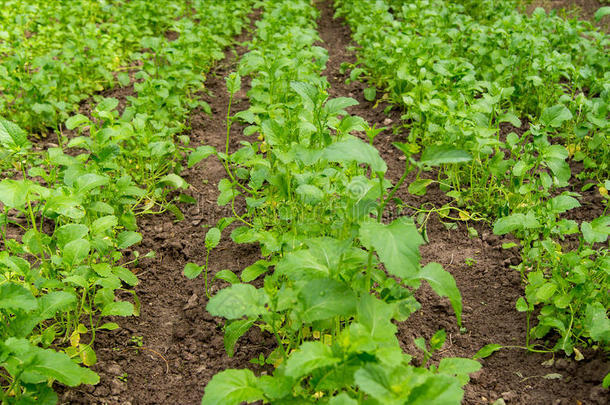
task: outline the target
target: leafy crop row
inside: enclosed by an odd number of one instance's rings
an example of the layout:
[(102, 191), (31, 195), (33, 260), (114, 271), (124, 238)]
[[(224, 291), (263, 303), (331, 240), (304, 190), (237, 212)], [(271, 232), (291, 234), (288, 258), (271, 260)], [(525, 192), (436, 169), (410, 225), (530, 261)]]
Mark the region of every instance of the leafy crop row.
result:
[(180, 35), (173, 43), (166, 39), (163, 32), (143, 38), (142, 45), (148, 48), (137, 54), (142, 63), (134, 85), (138, 97), (130, 97), (122, 115), (117, 110), (119, 100), (112, 98), (102, 98), (88, 117), (80, 114), (70, 117), (65, 124), (68, 129), (78, 129), (79, 135), (66, 142), (60, 135), (60, 146), (35, 153), (25, 131), (15, 124), (0, 117), (0, 150), (10, 166), (4, 168), (3, 175), (15, 177), (0, 181), (0, 232), (4, 248), (0, 253), (0, 366), (3, 370), (2, 403), (54, 403), (58, 400), (50, 385), (55, 380), (67, 385), (94, 384), (100, 379), (94, 372), (78, 365), (90, 366), (97, 362), (93, 344), (97, 330), (118, 328), (117, 323), (103, 323), (103, 317), (110, 315), (128, 316), (139, 314), (139, 302), (133, 288), (138, 282), (137, 276), (128, 268), (142, 256), (135, 250), (130, 260), (123, 252), (139, 242), (142, 237), (137, 231), (137, 215), (170, 209), (179, 217), (181, 212), (168, 200), (168, 190), (186, 187), (185, 181), (179, 177), (180, 163), (188, 139), (180, 135), (189, 110), (201, 104), (194, 93), (202, 88), (206, 73), (214, 62), (224, 56), (222, 49), (243, 27), (253, 2), (227, 1), (216, 5), (192, 1), (197, 13), (171, 24)]
[[(259, 243), (263, 258), (237, 274), (226, 269), (214, 277), (231, 283), (208, 300), (207, 309), (212, 315), (225, 318), (225, 349), (232, 356), (237, 340), (251, 328), (258, 328), (275, 336), (278, 347), (269, 355), (255, 360), (275, 367), (273, 374), (256, 377), (251, 370), (227, 370), (214, 376), (207, 386), (201, 404), (236, 404), (259, 401), (276, 404), (316, 403), (347, 404), (460, 403), (468, 375), (481, 367), (474, 359), (443, 358), (437, 366), (411, 366), (411, 357), (401, 351), (394, 322), (404, 320), (420, 306), (412, 294), (425, 280), (439, 295), (448, 297), (461, 324), (462, 299), (452, 276), (436, 263), (420, 266), (419, 246), (424, 242), (411, 219), (404, 217), (387, 224), (382, 222), (384, 208), (400, 184), (392, 185), (385, 177), (387, 166), (371, 143), (379, 130), (370, 127), (362, 118), (348, 114), (345, 109), (358, 103), (349, 97), (328, 98), (328, 80), (320, 75), (328, 57), (326, 50), (313, 44), (320, 39), (316, 31), (317, 10), (306, 0), (265, 0), (264, 13), (248, 53), (243, 56), (238, 71), (225, 79), (231, 98), (241, 89), (241, 77), (251, 77), (250, 108), (227, 117), (227, 143), (224, 151), (201, 146), (189, 157), (192, 165), (213, 154), (224, 164), (228, 176), (219, 183), (218, 205), (231, 205), (235, 216), (223, 219), (206, 235), (206, 250), (214, 249), (229, 223), (240, 224), (230, 234), (236, 243)], [(258, 135), (258, 142), (242, 141), (242, 148), (229, 154), (230, 125), (237, 119), (248, 124), (245, 135)], [(192, 279), (204, 272), (206, 292), (209, 296), (207, 264), (188, 263), (184, 274)], [(445, 333), (440, 330), (427, 346), (423, 339), (417, 340), (426, 357), (443, 345)], [(362, 130), (368, 135), (370, 144), (350, 134)], [(237, 212), (235, 200), (245, 200), (246, 212)], [(250, 283), (264, 276), (261, 288)]]
[[(608, 206), (610, 148), (608, 111), (610, 105), (609, 38), (586, 23), (561, 19), (538, 9), (529, 17), (518, 13), (511, 2), (422, 0), (417, 2), (385, 1), (367, 2), (336, 0), (338, 14), (345, 17), (358, 44), (358, 66), (352, 66), (351, 79), (366, 78), (370, 84), (364, 95), (373, 101), (378, 90), (384, 93), (382, 97), (403, 108), (404, 125), (410, 130), (405, 148), (416, 157), (422, 148), (444, 150), (462, 158), (463, 165), (443, 165), (436, 180), (419, 178), (408, 187), (412, 193), (422, 195), (430, 184), (437, 183), (455, 202), (436, 211), (448, 217), (450, 210), (459, 209), (461, 219), (466, 220), (481, 216), (496, 219), (493, 231), (498, 234), (514, 233), (521, 241), (523, 262), (517, 267), (526, 283), (525, 296), (517, 301), (517, 309), (528, 313), (527, 347), (531, 350), (561, 350), (579, 356), (578, 346), (610, 344), (610, 295), (610, 255), (606, 242), (610, 233), (610, 217), (604, 215), (592, 221), (579, 223), (565, 218), (565, 213), (580, 206), (578, 193), (569, 188), (572, 175), (569, 162), (582, 162), (583, 170), (576, 175), (584, 182), (583, 191), (596, 186)], [(554, 344), (538, 346), (528, 339), (545, 337), (553, 329), (561, 338)], [(539, 308), (537, 325), (530, 324), (530, 316)]]

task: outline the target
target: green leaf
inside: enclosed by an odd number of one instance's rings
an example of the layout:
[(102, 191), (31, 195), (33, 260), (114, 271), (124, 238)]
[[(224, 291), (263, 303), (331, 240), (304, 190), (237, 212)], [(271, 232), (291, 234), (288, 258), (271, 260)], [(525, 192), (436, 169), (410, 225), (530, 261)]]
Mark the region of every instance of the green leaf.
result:
[(318, 97), (319, 92), (317, 88), (311, 84), (303, 82), (297, 82), (295, 81), (290, 83), (290, 87), (300, 96), (305, 104), (309, 104), (310, 106), (314, 106)]
[(327, 319), (336, 316), (348, 316), (353, 315), (356, 311), (356, 306), (357, 302), (355, 293), (350, 287), (340, 282), (330, 279), (317, 279), (309, 282), (302, 288), (299, 294), (299, 299), (304, 307), (301, 317), (304, 322), (313, 322), (319, 320)]
[(205, 159), (216, 152), (215, 148), (208, 145), (204, 145), (199, 147), (189, 155), (188, 160), (188, 167), (190, 168), (204, 159)]
[(238, 339), (246, 333), (254, 324), (256, 319), (244, 319), (240, 320), (235, 320), (227, 323), (225, 327), (224, 342), (224, 346), (228, 356), (233, 358), (234, 352), (234, 347)]
[(115, 266), (112, 270), (114, 274), (122, 280), (122, 281), (131, 286), (134, 286), (138, 284), (138, 278), (133, 272), (126, 268), (121, 266)]
[(359, 105), (359, 102), (353, 98), (341, 97), (337, 97), (339, 98), (334, 98), (327, 101), (324, 108), (328, 114), (333, 115), (345, 115), (346, 113), (345, 109), (351, 106)]
[(519, 297), (519, 298), (516, 303), (516, 307), (517, 311), (521, 312), (525, 312), (528, 311), (529, 308), (527, 303), (523, 297)]
[(342, 359), (333, 356), (331, 348), (327, 345), (321, 342), (305, 342), (300, 346), (298, 350), (291, 354), (286, 363), (285, 374), (293, 378), (298, 379), (311, 373), (312, 371), (335, 364), (339, 363)]
[(172, 173), (167, 175), (166, 175), (161, 178), (158, 183), (161, 185), (168, 185), (172, 187), (177, 189), (179, 188), (184, 189), (188, 188), (189, 184), (181, 177), (176, 174)]
[(392, 320), (395, 310), (395, 306), (388, 304), (369, 294), (363, 294), (360, 299), (358, 307), (358, 323), (366, 327), (368, 333), (376, 342), (396, 342), (395, 336), (397, 329)]
[(28, 199), (28, 195), (30, 188), (28, 183), (23, 181), (18, 181), (7, 179), (0, 182), (0, 201), (8, 208), (20, 208), (24, 207)]
[(90, 249), (90, 245), (89, 241), (82, 239), (77, 239), (67, 243), (63, 249), (63, 262), (71, 267), (75, 266), (81, 263), (89, 254)]
[(102, 233), (110, 229), (112, 229), (118, 225), (118, 218), (113, 215), (109, 215), (98, 218), (91, 225), (91, 232), (94, 236)]
[(372, 102), (376, 99), (376, 94), (377, 92), (375, 87), (367, 87), (369, 88), (365, 88), (363, 92), (364, 93), (364, 97), (367, 101)]
[(610, 6), (603, 6), (605, 7), (600, 7), (596, 12), (594, 16), (596, 22), (598, 22), (604, 17), (608, 15), (610, 15)]
[(197, 264), (193, 263), (187, 263), (184, 268), (183, 272), (186, 277), (190, 279), (194, 279), (200, 275), (204, 268), (203, 266), (198, 266)]
[(215, 280), (218, 279), (225, 281), (231, 284), (238, 284), (241, 282), (240, 281), (236, 274), (230, 270), (224, 269), (226, 270), (221, 270), (216, 273), (214, 277)]
[(76, 114), (67, 119), (65, 123), (67, 129), (72, 130), (76, 128), (81, 126), (90, 124), (90, 122), (89, 118), (81, 114)]
[(132, 303), (124, 301), (114, 301), (105, 305), (102, 310), (101, 316), (108, 316), (112, 315), (119, 316), (129, 316), (134, 315), (134, 307)]
[(205, 388), (205, 392), (200, 405), (239, 405), (243, 403), (249, 403), (264, 399), (263, 393), (257, 386), (257, 380), (252, 371), (245, 369), (241, 370), (229, 369), (214, 375)]
[(368, 164), (375, 173), (385, 173), (387, 170), (387, 166), (384, 160), (380, 157), (379, 152), (376, 148), (366, 143), (359, 139), (352, 136), (347, 136), (344, 140), (333, 143), (325, 149), (322, 156), (327, 160), (332, 162), (345, 163), (354, 162)]
[(421, 156), (420, 163), (430, 166), (437, 166), (443, 164), (452, 164), (466, 162), (472, 160), (472, 156), (466, 151), (454, 147), (450, 145), (431, 145), (424, 150)]
[(474, 360), (488, 357), (495, 352), (501, 349), (502, 349), (502, 345), (496, 344), (488, 344), (479, 350), (473, 357)]
[(240, 74), (236, 72), (231, 72), (225, 79), (226, 85), (228, 92), (232, 95), (240, 91), (241, 87), (241, 78)]
[(78, 192), (84, 193), (93, 189), (99, 187), (109, 184), (109, 178), (95, 173), (87, 173), (78, 177), (75, 182), (75, 186), (78, 190)]
[(541, 302), (543, 303), (548, 302), (553, 295), (557, 289), (557, 285), (553, 283), (549, 282), (544, 284), (537, 289), (535, 294), (537, 302)]
[(241, 280), (245, 283), (249, 283), (268, 271), (268, 267), (272, 264), (264, 260), (258, 260), (258, 261), (244, 269), (241, 274)]
[(437, 263), (430, 263), (422, 269), (420, 278), (426, 280), (434, 291), (441, 297), (448, 297), (456, 315), (458, 325), (461, 326), (462, 305), (460, 292), (453, 277), (449, 272), (445, 271), (441, 265)]
[(28, 147), (30, 143), (27, 138), (27, 133), (16, 124), (1, 117), (0, 118), (0, 144), (10, 149), (18, 149)]
[(576, 198), (566, 195), (560, 195), (555, 197), (550, 200), (550, 206), (553, 213), (559, 214), (581, 206), (579, 202)]
[(249, 284), (234, 284), (220, 291), (210, 299), (207, 305), (207, 311), (214, 316), (220, 316), (229, 319), (238, 319), (245, 316), (249, 318), (255, 318), (265, 313), (266, 311), (265, 307), (268, 301), (268, 297), (263, 290), (260, 290)]
[(599, 302), (595, 302), (592, 304), (588, 304), (586, 308), (584, 325), (592, 339), (605, 344), (610, 343), (610, 320), (607, 315), (607, 309)]
[(354, 399), (352, 399), (349, 395), (345, 393), (342, 393), (330, 399), (329, 404), (330, 405), (358, 405), (358, 401)]
[(565, 121), (572, 119), (573, 116), (569, 109), (562, 105), (559, 104), (554, 106), (546, 108), (542, 113), (540, 117), (540, 122), (545, 126), (550, 126), (554, 128), (560, 128)]
[(63, 247), (68, 243), (75, 240), (84, 238), (89, 232), (88, 227), (82, 224), (68, 224), (60, 227), (55, 231), (54, 236), (56, 238), (58, 246), (61, 248)]
[(207, 250), (210, 250), (216, 247), (219, 243), (221, 236), (221, 232), (218, 228), (214, 227), (208, 230), (205, 237), (205, 245)]
[(420, 257), (419, 248), (424, 242), (416, 227), (410, 218), (403, 217), (394, 221), (389, 225), (382, 224), (377, 222), (366, 222), (361, 224), (359, 233), (359, 237), (365, 247), (370, 250), (374, 248), (390, 274), (400, 277), (406, 281), (414, 280), (420, 277)]
[(307, 184), (303, 184), (298, 186), (295, 191), (303, 203), (311, 205), (317, 204), (324, 199), (324, 192), (317, 187), (313, 185)]
[(541, 225), (530, 211), (527, 215), (520, 213), (512, 214), (508, 216), (500, 218), (494, 223), (493, 232), (497, 235), (503, 235), (512, 232), (516, 230), (525, 229), (531, 229), (536, 228)]
[(590, 223), (585, 221), (582, 222), (581, 226), (581, 230), (584, 238), (587, 243), (603, 243), (607, 240), (610, 233), (610, 216), (603, 216), (598, 218), (597, 218)]
[(117, 237), (117, 249), (122, 250), (134, 245), (138, 243), (142, 240), (142, 236), (140, 233), (131, 231), (122, 231)]
[(420, 179), (413, 181), (408, 187), (409, 194), (410, 193), (414, 195), (421, 196), (422, 196), (426, 194), (426, 190), (428, 186), (434, 182), (434, 180), (428, 179)]
[(603, 380), (602, 385), (605, 388), (610, 388), (610, 373), (608, 373)]
[(98, 112), (109, 112), (115, 109), (119, 104), (119, 100), (115, 98), (104, 98), (94, 109)]
[(52, 291), (39, 298), (38, 305), (40, 311), (38, 315), (43, 319), (48, 319), (54, 317), (57, 312), (64, 310), (76, 303), (76, 296), (72, 293), (61, 291)]
[(30, 291), (24, 287), (20, 285), (12, 283), (9, 283), (0, 285), (0, 309), (4, 309), (13, 310), (18, 309), (26, 311), (30, 311), (34, 310), (38, 307), (36, 299)]

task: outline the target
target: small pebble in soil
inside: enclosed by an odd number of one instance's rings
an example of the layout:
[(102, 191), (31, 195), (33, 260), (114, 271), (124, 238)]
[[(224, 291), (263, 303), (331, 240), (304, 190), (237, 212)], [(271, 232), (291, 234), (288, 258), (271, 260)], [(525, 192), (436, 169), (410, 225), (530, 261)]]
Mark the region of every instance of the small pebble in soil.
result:
[(105, 368), (107, 373), (111, 375), (116, 376), (121, 375), (123, 372), (120, 366), (116, 363), (112, 363)]
[(118, 395), (127, 390), (127, 384), (121, 381), (115, 379), (111, 381), (111, 393), (114, 395)]
[(510, 402), (516, 400), (518, 397), (518, 395), (513, 391), (502, 392), (501, 396), (504, 400)]

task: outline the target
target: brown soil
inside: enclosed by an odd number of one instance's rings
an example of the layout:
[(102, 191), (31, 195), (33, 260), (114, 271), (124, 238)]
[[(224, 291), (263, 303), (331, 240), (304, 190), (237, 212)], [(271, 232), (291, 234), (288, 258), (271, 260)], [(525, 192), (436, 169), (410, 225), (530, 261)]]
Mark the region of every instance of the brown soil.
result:
[(594, 16), (597, 10), (601, 7), (610, 5), (607, 2), (603, 4), (598, 0), (533, 0), (526, 8), (527, 12), (530, 13), (537, 7), (541, 7), (548, 11), (553, 10), (557, 10), (559, 15), (563, 15), (569, 18), (581, 18), (589, 20), (595, 25), (605, 31), (610, 33), (610, 16), (606, 16), (598, 22), (595, 22)]
[[(230, 216), (230, 210), (216, 206), (217, 183), (226, 176), (223, 167), (211, 158), (182, 173), (191, 186), (187, 192), (199, 202), (195, 205), (183, 205), (185, 220), (177, 223), (170, 214), (141, 218), (139, 225), (144, 238), (139, 252), (156, 250), (157, 258), (140, 261), (137, 271), (141, 282), (136, 290), (142, 305), (141, 317), (113, 319), (122, 326), (118, 331), (99, 333), (95, 341), (99, 362), (93, 369), (101, 375), (101, 384), (64, 390), (61, 396), (62, 403), (149, 404), (196, 404), (200, 402), (205, 386), (213, 375), (227, 368), (257, 368), (247, 360), (274, 349), (273, 338), (258, 331), (251, 331), (237, 343), (235, 358), (228, 358), (223, 347), (222, 320), (210, 316), (204, 310), (206, 303), (202, 278), (190, 281), (181, 273), (187, 262), (203, 263), (205, 230), (223, 216)], [(430, 242), (421, 249), (424, 262), (438, 261), (455, 277), (463, 297), (465, 334), (460, 332), (448, 301), (438, 298), (427, 286), (418, 291), (417, 297), (423, 309), (399, 326), (399, 336), (405, 350), (416, 355), (413, 337), (429, 337), (441, 327), (447, 331), (448, 341), (444, 349), (432, 359), (436, 362), (440, 356), (471, 356), (485, 344), (524, 345), (525, 317), (514, 309), (514, 302), (523, 293), (519, 274), (509, 267), (520, 262), (517, 249), (503, 250), (501, 246), (505, 240), (491, 234), (489, 224), (472, 224), (481, 236), (469, 239), (464, 223), (450, 232), (434, 217), (426, 224)], [(584, 352), (585, 360), (578, 362), (557, 355), (553, 366), (542, 366), (552, 355), (533, 354), (519, 349), (504, 349), (482, 361), (484, 367), (465, 389), (465, 404), (488, 404), (500, 398), (509, 404), (607, 404), (608, 391), (601, 388), (600, 381), (610, 369), (610, 364), (602, 353)], [(352, 96), (361, 103), (349, 112), (362, 116), (372, 125), (400, 127), (400, 111), (393, 110), (387, 115), (383, 113), (384, 105), (377, 106), (363, 99), (363, 83), (344, 84), (348, 76), (338, 71), (342, 62), (355, 62), (355, 55), (346, 49), (350, 44), (350, 32), (341, 21), (333, 20), (329, 2), (320, 3), (322, 14), (319, 24), (322, 39), (330, 54), (326, 75), (331, 83), (330, 96)], [(213, 109), (211, 117), (197, 110), (191, 116), (191, 146), (207, 144), (220, 148), (224, 146), (228, 98), (225, 91), (224, 78), (235, 66), (233, 52), (227, 52), (227, 60), (215, 69), (205, 86), (211, 93), (203, 97)], [(210, 277), (221, 269), (240, 270), (260, 258), (257, 246), (234, 245), (229, 239), (227, 230), (219, 247), (212, 251), (210, 259)], [(394, 182), (400, 176), (404, 161), (390, 142), (403, 140), (405, 133), (388, 129), (378, 136), (375, 143), (389, 167), (389, 176)], [(426, 202), (441, 204), (449, 200), (440, 191), (432, 187), (425, 197), (413, 198), (403, 187), (398, 197), (416, 207)], [(238, 111), (248, 107), (245, 87), (237, 96), (232, 109)], [(233, 125), (231, 149), (237, 148), (243, 128)], [(550, 374), (560, 374), (562, 379), (544, 379)], [(246, 51), (243, 47), (237, 46), (237, 58)], [(215, 281), (213, 292), (224, 286)], [(141, 339), (142, 347), (135, 343)]]

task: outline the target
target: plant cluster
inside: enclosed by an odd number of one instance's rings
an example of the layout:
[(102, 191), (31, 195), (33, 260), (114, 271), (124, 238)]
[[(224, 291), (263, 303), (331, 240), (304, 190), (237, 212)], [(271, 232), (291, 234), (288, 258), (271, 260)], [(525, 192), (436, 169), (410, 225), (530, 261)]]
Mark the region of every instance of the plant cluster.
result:
[[(328, 81), (320, 75), (328, 57), (326, 50), (313, 44), (320, 39), (315, 29), (318, 13), (308, 0), (271, 0), (264, 2), (264, 11), (248, 53), (242, 57), (239, 70), (225, 79), (231, 99), (241, 89), (241, 76), (251, 76), (250, 108), (227, 117), (227, 143), (224, 151), (203, 146), (190, 155), (192, 165), (214, 153), (223, 163), (229, 176), (219, 183), (218, 205), (231, 205), (235, 216), (221, 220), (206, 236), (206, 250), (214, 249), (227, 225), (235, 221), (241, 225), (230, 232), (236, 243), (259, 243), (264, 258), (237, 274), (227, 269), (215, 275), (231, 284), (210, 298), (206, 309), (213, 315), (225, 318), (225, 349), (232, 356), (237, 340), (253, 326), (274, 335), (278, 346), (268, 357), (262, 355), (254, 361), (275, 366), (274, 374), (257, 377), (251, 370), (227, 370), (214, 376), (207, 386), (201, 404), (237, 404), (258, 401), (275, 404), (312, 403), (347, 404), (460, 403), (469, 374), (481, 368), (476, 360), (451, 358), (432, 366), (426, 365), (430, 355), (444, 344), (445, 332), (440, 330), (427, 345), (421, 338), (418, 343), (426, 355), (422, 367), (411, 365), (411, 357), (400, 349), (395, 322), (407, 319), (419, 306), (412, 293), (425, 280), (438, 294), (449, 298), (460, 326), (462, 307), (460, 294), (453, 277), (435, 262), (421, 267), (419, 249), (424, 240), (410, 218), (402, 217), (388, 224), (381, 221), (387, 203), (404, 180), (393, 186), (385, 177), (387, 166), (371, 143), (380, 130), (370, 127), (362, 118), (348, 114), (346, 108), (358, 103), (352, 98), (328, 98)], [(229, 154), (230, 124), (235, 120), (246, 122), (246, 135), (258, 135), (258, 142), (242, 142), (242, 148)], [(185, 274), (192, 279), (205, 271), (207, 295), (207, 263), (201, 266), (191, 263), (185, 267)], [(246, 211), (238, 213), (235, 207), (236, 198), (245, 200)], [(362, 130), (369, 136), (370, 144), (350, 134)], [(405, 173), (420, 163), (407, 159)], [(261, 288), (250, 283), (264, 276)]]
[[(610, 105), (609, 36), (597, 31), (588, 23), (562, 19), (539, 8), (530, 16), (519, 14), (513, 2), (424, 0), (413, 2), (386, 0), (371, 2), (335, 0), (339, 15), (345, 17), (358, 44), (358, 63), (351, 71), (351, 79), (369, 80), (364, 96), (373, 101), (380, 90), (382, 97), (403, 109), (404, 126), (410, 130), (407, 143), (413, 152), (452, 145), (471, 158), (462, 165), (443, 165), (438, 173), (438, 180), (418, 179), (408, 187), (412, 193), (424, 194), (427, 186), (436, 182), (463, 209), (495, 219), (494, 232), (501, 235), (513, 232), (521, 241), (523, 262), (518, 266), (526, 286), (526, 296), (517, 302), (517, 310), (528, 312), (527, 348), (537, 350), (530, 338), (542, 338), (554, 330), (560, 337), (556, 344), (544, 345), (543, 350), (563, 350), (566, 354), (579, 353), (577, 346), (598, 345), (608, 348), (610, 343), (609, 251), (606, 242), (610, 233), (610, 218), (605, 213), (594, 221), (578, 223), (563, 216), (567, 211), (580, 206), (577, 191), (567, 189), (572, 175), (569, 162), (581, 162), (583, 169), (576, 176), (584, 182), (583, 191), (595, 186), (607, 200), (610, 154), (608, 110)], [(530, 316), (538, 309), (538, 325), (530, 325)]]
[[(92, 346), (98, 329), (118, 329), (117, 323), (102, 321), (106, 315), (129, 316), (139, 314), (139, 302), (133, 288), (138, 282), (137, 276), (128, 268), (143, 257), (132, 247), (143, 238), (137, 231), (137, 215), (170, 210), (180, 217), (181, 213), (168, 196), (170, 190), (184, 188), (188, 185), (179, 175), (180, 163), (189, 138), (182, 136), (188, 111), (202, 104), (194, 93), (202, 89), (206, 74), (214, 62), (224, 57), (222, 50), (244, 26), (253, 3), (234, 0), (212, 5), (196, 2), (190, 16), (171, 23), (180, 36), (174, 41), (166, 40), (164, 31), (142, 38), (139, 44), (141, 51), (134, 55), (141, 63), (134, 86), (136, 96), (130, 97), (123, 113), (117, 111), (119, 100), (112, 98), (101, 98), (89, 116), (75, 114), (64, 123), (68, 129), (78, 129), (78, 135), (67, 141), (59, 134), (59, 146), (40, 152), (34, 151), (25, 131), (12, 122), (0, 118), (0, 152), (12, 164), (3, 171), (7, 178), (0, 182), (0, 230), (3, 246), (0, 256), (0, 363), (2, 370), (2, 403), (55, 403), (58, 399), (50, 384), (55, 380), (67, 385), (94, 384), (100, 379), (94, 372), (78, 365), (90, 366), (96, 363), (96, 356)], [(125, 249), (132, 249), (130, 258)]]

